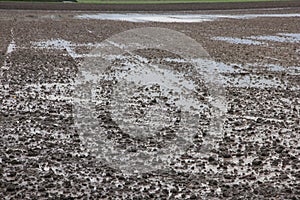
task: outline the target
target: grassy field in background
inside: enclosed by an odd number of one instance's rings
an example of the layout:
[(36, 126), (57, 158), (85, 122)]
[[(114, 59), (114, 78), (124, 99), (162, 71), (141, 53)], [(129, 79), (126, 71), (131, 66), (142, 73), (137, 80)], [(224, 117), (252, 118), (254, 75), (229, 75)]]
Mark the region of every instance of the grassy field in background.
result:
[(206, 3), (235, 2), (253, 2), (282, 1), (289, 1), (287, 0), (0, 0), (0, 2), (54, 2), (73, 1), (77, 1), (77, 3), (84, 3), (103, 4), (160, 4), (179, 3)]
[(77, 0), (78, 3), (87, 3), (106, 4), (157, 4), (176, 3), (209, 3), (228, 2), (258, 2), (277, 1), (288, 1), (286, 0)]

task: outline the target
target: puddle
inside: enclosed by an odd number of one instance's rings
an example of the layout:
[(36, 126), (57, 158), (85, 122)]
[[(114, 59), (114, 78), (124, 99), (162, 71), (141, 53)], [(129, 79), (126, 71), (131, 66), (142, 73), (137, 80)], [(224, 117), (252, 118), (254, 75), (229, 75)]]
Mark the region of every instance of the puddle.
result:
[(76, 58), (93, 57), (97, 57), (101, 55), (86, 54), (82, 54), (76, 53), (75, 48), (78, 47), (85, 47), (96, 48), (102, 45), (103, 47), (103, 44), (97, 43), (79, 43), (81, 44), (76, 43), (72, 43), (72, 42), (61, 39), (55, 39), (51, 40), (41, 41), (35, 42), (31, 42), (31, 45), (35, 48), (49, 49), (53, 49), (66, 50), (70, 56), (74, 59)]
[(300, 41), (300, 33), (278, 33), (278, 35), (286, 36), (289, 37), (293, 38), (298, 41)]
[(191, 107), (201, 109), (207, 106), (198, 102), (194, 99), (189, 98), (196, 89), (196, 86), (193, 81), (185, 79), (183, 75), (172, 70), (167, 69), (153, 64), (148, 64), (146, 67), (144, 62), (142, 61), (146, 59), (144, 58), (139, 59), (139, 55), (135, 57), (139, 64), (132, 62), (126, 62), (126, 66), (121, 66), (119, 73), (114, 74), (116, 79), (128, 82), (132, 82), (137, 85), (149, 85), (157, 83), (161, 84), (160, 92), (159, 96), (170, 96), (170, 91), (174, 94), (172, 97), (171, 101), (176, 103), (176, 105), (187, 111), (191, 109)]
[(288, 34), (282, 33), (278, 33), (277, 36), (271, 36), (273, 35), (265, 36), (251, 36), (247, 38), (258, 40), (265, 40), (275, 42), (279, 42), (296, 43), (300, 42), (300, 34), (296, 33), (295, 34), (291, 34), (287, 33)]
[(164, 22), (168, 23), (175, 22), (183, 22), (187, 23), (198, 22), (209, 21), (213, 20), (213, 17), (208, 16), (204, 15), (172, 15), (152, 14), (137, 14), (133, 13), (131, 14), (87, 14), (75, 16), (75, 18), (80, 19), (88, 19), (109, 20), (123, 21), (136, 22)]
[(266, 43), (262, 42), (249, 39), (234, 38), (232, 37), (213, 37), (212, 39), (214, 40), (223, 41), (234, 44), (239, 44), (254, 45), (262, 45)]
[[(288, 75), (300, 75), (300, 67), (295, 66), (293, 67), (286, 67), (278, 65), (255, 63), (249, 63), (244, 65), (236, 64), (227, 64), (219, 62), (210, 61), (212, 66), (215, 66), (220, 74), (220, 81), (227, 87), (252, 87), (256, 88), (285, 87), (287, 83), (283, 83), (273, 79), (269, 79), (262, 76), (259, 77), (253, 73), (264, 71), (269, 72), (274, 72), (276, 77), (276, 72), (284, 72)], [(166, 69), (163, 71), (158, 70), (157, 66), (152, 66), (152, 68), (148, 68), (144, 67), (143, 70), (134, 67), (132, 63), (128, 61), (129, 57), (121, 55), (117, 56), (108, 56), (104, 59), (111, 61), (116, 59), (127, 60), (124, 64), (129, 66), (133, 69), (137, 69), (134, 71), (124, 71), (117, 74), (118, 78), (134, 82), (137, 84), (145, 84), (150, 81), (158, 82), (166, 84), (165, 86), (175, 92), (180, 93), (178, 83), (180, 83), (182, 88), (184, 88), (188, 91), (193, 91), (195, 86), (190, 82), (186, 80), (182, 80), (178, 74), (176, 74), (172, 71)], [(32, 42), (33, 47), (37, 48), (56, 49), (66, 49), (69, 55), (73, 58), (98, 57), (102, 55), (90, 54), (80, 54), (75, 52), (75, 47), (97, 47), (101, 44), (85, 43), (72, 43), (72, 42), (60, 39), (43, 41), (36, 42)], [(265, 44), (264, 42), (247, 39), (234, 38), (228, 37), (215, 37), (212, 39), (220, 40), (236, 44), (257, 45), (261, 45)], [(277, 36), (270, 38), (279, 37), (281, 41), (286, 41), (289, 39), (295, 41), (300, 38), (299, 33), (278, 33)], [(200, 107), (194, 102), (190, 102), (185, 99), (179, 99), (177, 103), (186, 108), (193, 106)], [(168, 62), (183, 63), (187, 62), (183, 59), (165, 58), (162, 60)], [(95, 77), (91, 74), (83, 74), (87, 80), (95, 81)], [(136, 57), (140, 63), (150, 63), (146, 58)], [(258, 37), (257, 35), (256, 39), (265, 39), (267, 36)], [(11, 52), (14, 47), (13, 42), (9, 48)], [(194, 61), (200, 65), (203, 65), (202, 61)], [(299, 89), (296, 87), (291, 87), (291, 89)], [(242, 75), (240, 73), (249, 73)], [(163, 92), (167, 93), (167, 89)], [(122, 69), (126, 69), (123, 66)], [(210, 69), (205, 69), (209, 71)]]
[(16, 47), (16, 45), (13, 39), (9, 45), (8, 45), (6, 54), (11, 54), (9, 53), (13, 52)]
[(16, 47), (15, 41), (14, 40), (14, 36), (13, 29), (11, 29), (11, 33), (10, 38), (11, 36), (11, 41), (8, 46), (7, 49), (6, 54), (11, 54), (9, 53), (13, 52)]
[[(211, 61), (220, 75), (219, 80), (226, 87), (244, 87), (265, 89), (266, 88), (274, 88), (281, 87), (286, 88), (288, 84), (290, 90), (299, 90), (300, 88), (297, 86), (290, 85), (288, 80), (283, 80), (285, 81), (274, 79), (273, 77), (267, 78), (262, 75), (254, 74), (260, 72), (272, 72), (274, 77), (276, 77), (276, 73), (284, 72), (288, 75), (300, 75), (300, 67), (294, 66), (290, 67), (286, 67), (278, 65), (258, 63), (248, 63), (243, 65), (231, 63), (232, 64), (226, 64), (221, 62), (217, 62)], [(194, 61), (197, 63), (197, 60)], [(201, 66), (201, 61), (200, 64)]]
[(224, 37), (213, 37), (210, 39), (221, 41), (223, 41), (234, 44), (256, 45), (268, 45), (267, 41), (273, 42), (286, 43), (299, 43), (300, 41), (300, 34), (298, 33), (278, 33), (275, 35), (265, 35), (255, 36), (251, 36), (244, 38)]
[(164, 14), (139, 14), (135, 13), (121, 14), (108, 14), (101, 13), (97, 14), (84, 14), (75, 16), (74, 18), (79, 19), (86, 19), (109, 20), (126, 21), (133, 22), (154, 22), (173, 23), (177, 22), (178, 23), (194, 23), (199, 22), (212, 21), (220, 19), (248, 19), (262, 17), (300, 17), (300, 14), (297, 13), (293, 14), (256, 14), (234, 15), (223, 15), (213, 14), (209, 15), (205, 14), (168, 14), (170, 15)]

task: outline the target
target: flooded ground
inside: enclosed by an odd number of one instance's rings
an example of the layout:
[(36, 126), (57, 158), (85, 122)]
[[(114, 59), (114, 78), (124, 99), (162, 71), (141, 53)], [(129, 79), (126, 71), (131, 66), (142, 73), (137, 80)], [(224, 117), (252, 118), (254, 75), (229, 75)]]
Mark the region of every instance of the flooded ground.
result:
[(269, 45), (267, 44), (268, 40), (270, 42), (289, 43), (299, 43), (300, 41), (300, 34), (298, 33), (278, 33), (275, 35), (267, 35), (251, 36), (243, 38), (222, 37), (214, 37), (213, 39), (217, 40), (224, 41), (235, 44), (239, 44), (258, 45)]
[(134, 22), (159, 22), (170, 23), (174, 22), (181, 23), (194, 23), (198, 22), (211, 21), (221, 19), (248, 19), (255, 18), (270, 17), (274, 18), (291, 17), (300, 17), (300, 13), (280, 14), (245, 14), (237, 15), (239, 14), (234, 15), (208, 14), (193, 14), (189, 13), (183, 14), (146, 14), (135, 13), (121, 14), (113, 14), (101, 13), (99, 14), (84, 14), (75, 16), (75, 18), (80, 19), (88, 19), (111, 20), (125, 21)]
[[(296, 199), (300, 197), (299, 191), (300, 87), (300, 46), (299, 39), (300, 21), (299, 8), (272, 10), (222, 11), (210, 11), (169, 14), (153, 13), (148, 14), (55, 12), (29, 11), (1, 11), (0, 50), (0, 156), (0, 195), (1, 199), (40, 198), (92, 198), (99, 199), (114, 198), (129, 199), (133, 198), (186, 199), (228, 199), (239, 198), (262, 199)], [(137, 49), (119, 54), (120, 50), (128, 49), (127, 42), (114, 44), (110, 37), (128, 30), (148, 27), (165, 28), (185, 35), (201, 45), (207, 54), (197, 58), (180, 55), (158, 48)], [(106, 71), (96, 71), (98, 59), (108, 64)], [(123, 169), (123, 165), (136, 169), (129, 172)], [(206, 72), (217, 75), (205, 79)], [(215, 97), (223, 97), (221, 107)], [(224, 113), (215, 118), (217, 111)], [(96, 64), (89, 66), (87, 60)], [(143, 170), (134, 166), (143, 166)], [(215, 91), (222, 91), (218, 96)]]

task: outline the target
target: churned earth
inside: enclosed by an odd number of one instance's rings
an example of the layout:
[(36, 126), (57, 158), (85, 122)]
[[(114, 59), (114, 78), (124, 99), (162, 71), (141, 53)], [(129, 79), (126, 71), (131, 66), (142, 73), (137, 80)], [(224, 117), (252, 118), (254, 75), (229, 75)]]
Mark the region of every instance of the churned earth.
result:
[[(107, 13), (63, 11), (1, 11), (0, 16), (0, 60), (1, 64), (0, 77), (0, 199), (186, 199), (300, 199), (300, 181), (299, 161), (300, 117), (300, 9), (296, 8), (247, 10), (137, 13)], [(110, 63), (105, 74), (98, 79), (94, 98), (95, 108), (91, 114), (96, 127), (84, 127), (91, 121), (84, 121), (77, 96), (90, 91), (78, 91), (78, 77), (86, 73), (86, 58), (96, 56), (89, 53), (98, 48), (103, 48), (103, 41), (124, 31), (147, 27), (165, 28), (182, 33), (198, 42), (210, 56), (207, 62), (216, 67), (218, 74), (217, 81), (223, 86), (226, 110), (222, 117), (221, 131), (216, 138), (210, 131), (210, 124), (214, 124), (210, 88), (201, 77), (206, 76), (193, 71), (195, 67), (181, 56), (155, 48), (141, 50), (105, 58)], [(168, 147), (166, 161), (155, 160), (158, 167), (147, 166), (148, 162), (142, 163), (146, 170), (129, 171), (123, 170), (122, 166), (132, 167), (139, 152), (158, 157)], [(189, 143), (173, 152), (172, 147), (178, 141), (175, 137), (188, 130)], [(133, 93), (127, 93), (126, 84), (118, 85), (121, 80), (137, 82)], [(163, 81), (165, 88), (158, 84), (143, 84), (144, 76)], [(108, 144), (115, 146), (122, 154), (105, 154)], [(107, 142), (101, 149), (89, 146), (94, 142)], [(186, 111), (192, 114), (192, 124), (183, 120)], [(142, 128), (134, 134), (127, 124)], [(143, 135), (144, 130), (157, 130), (153, 134)], [(190, 94), (182, 93), (181, 88), (189, 88)], [(204, 63), (196, 59), (194, 63)], [(159, 70), (151, 70), (163, 65)], [(91, 73), (89, 79), (95, 80)]]

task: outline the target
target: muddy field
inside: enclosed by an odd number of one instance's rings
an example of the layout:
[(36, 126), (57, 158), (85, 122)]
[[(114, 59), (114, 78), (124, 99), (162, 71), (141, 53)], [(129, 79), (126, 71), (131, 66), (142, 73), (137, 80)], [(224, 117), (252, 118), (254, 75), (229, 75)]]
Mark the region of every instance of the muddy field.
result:
[[(170, 12), (140, 13), (136, 14), (59, 11), (0, 11), (0, 67), (0, 199), (239, 199), (300, 199), (299, 155), (300, 151), (300, 9), (296, 8), (247, 10)], [(146, 27), (142, 30), (171, 30), (170, 34), (180, 33), (194, 40), (202, 46), (206, 54), (189, 62), (182, 56), (155, 47), (118, 54), (114, 49), (107, 53), (106, 40), (119, 33), (123, 37), (123, 31)], [(89, 65), (95, 58), (103, 56), (105, 50), (105, 61), (110, 63), (105, 72), (101, 74), (90, 71)], [(216, 85), (206, 84), (201, 73), (194, 68), (204, 63), (219, 75), (211, 82)], [(81, 78), (93, 82), (96, 78), (95, 96), (86, 104), (76, 98), (82, 94), (90, 95), (91, 88)], [(211, 99), (221, 95), (224, 109), (216, 118)], [(158, 84), (144, 82), (148, 76), (163, 82), (165, 88)], [(113, 46), (120, 48), (127, 45), (125, 41)], [(223, 91), (215, 97), (214, 87)], [(186, 93), (181, 88), (188, 88), (190, 93)], [(108, 152), (112, 145), (115, 153)], [(139, 87), (130, 86), (134, 81)], [(188, 142), (180, 143), (179, 137)], [(141, 152), (149, 157), (140, 157)], [(212, 133), (212, 127), (219, 127)], [(135, 93), (130, 94), (128, 87)]]

